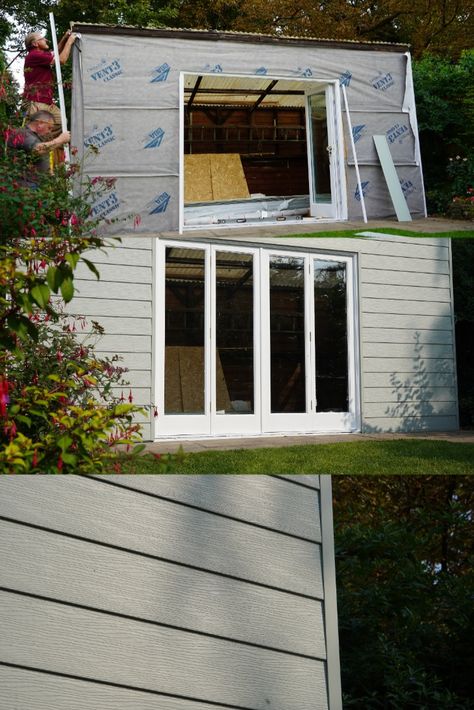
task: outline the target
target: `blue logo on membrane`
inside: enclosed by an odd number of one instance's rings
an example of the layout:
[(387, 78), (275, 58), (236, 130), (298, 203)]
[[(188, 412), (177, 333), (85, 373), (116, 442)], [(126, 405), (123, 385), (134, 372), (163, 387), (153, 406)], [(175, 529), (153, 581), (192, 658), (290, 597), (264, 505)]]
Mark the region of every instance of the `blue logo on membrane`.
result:
[(144, 140), (146, 141), (144, 147), (145, 149), (152, 148), (157, 148), (161, 145), (163, 138), (165, 134), (164, 130), (162, 128), (158, 128), (148, 133)]
[(386, 131), (387, 140), (391, 145), (397, 141), (401, 144), (410, 134), (409, 127), (405, 124), (399, 124), (397, 123)]
[(415, 186), (411, 180), (407, 180), (402, 178), (399, 181), (405, 198), (415, 192), (417, 188)]
[(223, 73), (223, 70), (222, 65), (218, 64), (213, 65), (207, 64), (206, 64), (204, 68), (204, 71), (212, 73)]
[(114, 133), (112, 125), (107, 125), (101, 129), (96, 125), (94, 125), (91, 131), (84, 139), (84, 146), (93, 146), (97, 148), (100, 148), (109, 143), (114, 141), (116, 137)]
[(361, 124), (352, 127), (352, 131), (354, 143), (356, 143), (364, 136), (366, 132), (364, 129), (366, 128), (366, 124)]
[[(370, 181), (365, 181), (361, 183), (363, 197), (365, 197), (370, 190)], [(360, 202), (361, 200), (361, 196), (359, 188), (359, 185), (358, 185), (354, 194), (354, 198), (358, 201)]]
[(263, 66), (256, 69), (255, 72), (256, 75), (266, 75), (268, 70), (267, 69), (267, 68)]
[(394, 86), (395, 82), (390, 72), (385, 73), (379, 72), (378, 75), (371, 80), (371, 83), (374, 89), (384, 92), (390, 88)]
[(147, 206), (150, 215), (155, 214), (164, 213), (168, 206), (170, 200), (170, 196), (167, 192), (163, 192), (152, 200)]
[(91, 80), (107, 82), (114, 79), (123, 74), (123, 70), (119, 59), (110, 60), (102, 59), (101, 62), (90, 70)]
[(150, 83), (165, 82), (168, 78), (169, 73), (171, 68), (166, 62), (161, 65), (157, 67), (152, 70), (153, 77), (150, 81)]
[(91, 209), (91, 216), (94, 218), (104, 218), (111, 213), (118, 209), (120, 202), (116, 192), (112, 192), (103, 199), (96, 203)]
[(339, 78), (339, 83), (341, 86), (345, 85), (343, 86), (349, 87), (352, 77), (352, 73), (348, 70), (347, 70), (341, 74)]

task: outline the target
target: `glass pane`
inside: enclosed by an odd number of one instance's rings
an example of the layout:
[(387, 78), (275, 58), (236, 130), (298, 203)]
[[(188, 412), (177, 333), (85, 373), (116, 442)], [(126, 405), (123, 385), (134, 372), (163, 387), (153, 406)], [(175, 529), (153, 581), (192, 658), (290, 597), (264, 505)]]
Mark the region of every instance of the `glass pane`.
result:
[(330, 155), (328, 151), (328, 132), (326, 106), (326, 96), (325, 92), (312, 95), (309, 97), (312, 153), (313, 169), (313, 200), (317, 203), (331, 203), (330, 161)]
[(253, 255), (220, 251), (216, 255), (216, 413), (246, 414), (254, 412), (254, 342), (253, 319)]
[(314, 289), (315, 311), (316, 378), (316, 412), (334, 411), (348, 412), (348, 352), (346, 264), (332, 261), (315, 260), (315, 276)]
[(204, 359), (205, 255), (204, 250), (168, 247), (166, 252), (165, 321), (165, 414), (204, 414)]
[(305, 381), (305, 338), (304, 315), (304, 262), (303, 258), (279, 257), (270, 257), (270, 319), (271, 341), (271, 413), (294, 413), (306, 411)]

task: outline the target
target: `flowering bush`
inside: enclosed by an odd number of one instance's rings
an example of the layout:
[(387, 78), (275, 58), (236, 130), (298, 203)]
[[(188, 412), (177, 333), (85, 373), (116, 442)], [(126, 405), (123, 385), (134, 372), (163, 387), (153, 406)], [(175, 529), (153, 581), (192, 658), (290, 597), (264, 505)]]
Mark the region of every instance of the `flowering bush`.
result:
[(73, 319), (61, 315), (53, 327), (49, 316), (35, 315), (37, 338), (20, 341), (16, 350), (4, 350), (0, 355), (0, 432), (0, 471), (12, 473), (84, 473), (101, 472), (116, 461), (115, 444), (120, 443), (130, 446), (140, 443), (139, 425), (133, 422), (133, 416), (140, 410), (122, 396), (113, 395), (114, 387), (125, 386), (123, 378), (124, 369), (117, 364), (117, 359), (99, 358), (94, 353), (94, 337), (103, 331), (98, 324), (91, 323), (91, 334), (81, 338), (77, 332), (87, 324), (83, 318)]

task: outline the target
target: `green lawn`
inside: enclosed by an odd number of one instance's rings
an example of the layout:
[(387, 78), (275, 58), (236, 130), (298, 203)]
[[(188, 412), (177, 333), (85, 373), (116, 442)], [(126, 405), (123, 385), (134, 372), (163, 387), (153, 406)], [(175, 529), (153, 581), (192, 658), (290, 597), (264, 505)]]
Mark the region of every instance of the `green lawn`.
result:
[(368, 231), (372, 232), (417, 238), (474, 238), (474, 228), (467, 230), (440, 232), (419, 232), (403, 229), (383, 227), (373, 228), (366, 226), (356, 230), (328, 231), (289, 235), (280, 235), (281, 238), (295, 237), (302, 238), (326, 238), (343, 237), (348, 238), (357, 237), (361, 232)]
[[(247, 449), (191, 453), (172, 465), (170, 472), (187, 474), (216, 473), (267, 474), (271, 473), (324, 474), (461, 474), (474, 473), (474, 444), (412, 439), (370, 441), (294, 446), (275, 448)], [(148, 455), (124, 465), (123, 473), (160, 473), (158, 462)]]

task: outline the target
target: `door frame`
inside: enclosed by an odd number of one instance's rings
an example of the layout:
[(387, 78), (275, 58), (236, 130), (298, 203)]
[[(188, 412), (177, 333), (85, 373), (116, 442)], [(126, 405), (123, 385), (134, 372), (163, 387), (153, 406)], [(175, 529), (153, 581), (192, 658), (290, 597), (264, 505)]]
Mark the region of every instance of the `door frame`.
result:
[[(325, 86), (327, 93), (326, 108), (328, 123), (328, 131), (330, 125), (333, 149), (331, 156), (333, 167), (331, 174), (334, 208), (332, 217), (324, 217), (325, 221), (348, 220), (347, 192), (344, 150), (344, 141), (341, 100), (338, 80), (319, 79), (315, 77), (295, 77), (276, 74), (265, 74), (266, 79), (304, 82), (307, 86), (306, 92), (305, 107), (307, 153), (307, 162), (310, 202), (313, 182), (313, 170), (310, 150), (309, 109), (307, 95), (311, 90), (311, 86), (319, 88)], [(256, 75), (251, 75), (233, 72), (214, 73), (210, 72), (180, 71), (178, 81), (179, 95), (179, 206), (178, 233), (190, 232), (199, 229), (208, 229), (210, 225), (202, 225), (185, 227), (184, 222), (184, 134), (185, 130), (184, 121), (185, 111), (184, 94), (185, 76), (196, 76), (227, 77), (257, 80), (263, 78)], [(212, 224), (212, 229), (238, 228), (242, 225), (224, 225)], [(257, 228), (267, 226), (271, 224), (280, 225), (278, 221), (272, 222), (266, 222), (251, 224)], [(317, 215), (314, 220), (318, 219)]]

